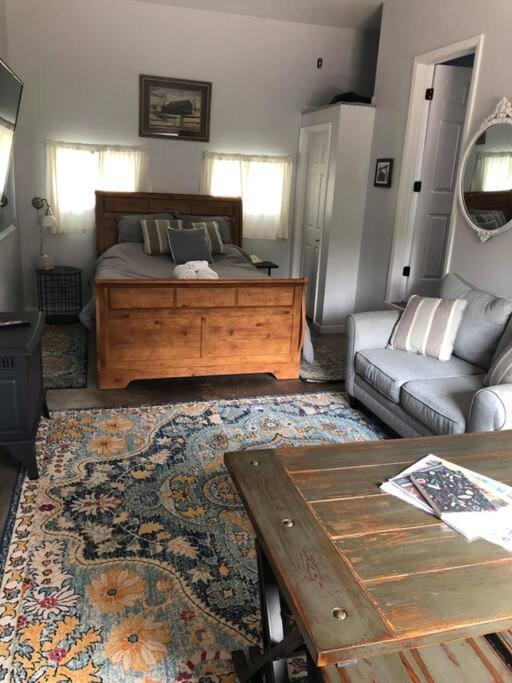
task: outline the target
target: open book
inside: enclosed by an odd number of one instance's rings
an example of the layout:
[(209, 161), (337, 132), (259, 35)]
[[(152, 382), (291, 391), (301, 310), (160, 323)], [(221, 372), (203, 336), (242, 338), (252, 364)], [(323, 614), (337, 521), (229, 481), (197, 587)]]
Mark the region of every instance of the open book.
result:
[(382, 490), (403, 500), (430, 514), (436, 515), (452, 528), (470, 540), (481, 538), (499, 545), (512, 553), (512, 487), (430, 454), (381, 485)]

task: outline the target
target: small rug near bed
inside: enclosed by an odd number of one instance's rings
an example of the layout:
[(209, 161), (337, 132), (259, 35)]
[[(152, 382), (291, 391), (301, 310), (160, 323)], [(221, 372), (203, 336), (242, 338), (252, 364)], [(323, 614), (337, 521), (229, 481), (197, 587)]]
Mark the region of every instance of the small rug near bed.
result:
[(302, 357), (300, 371), (300, 378), (305, 381), (312, 382), (331, 382), (344, 380), (345, 376), (345, 360), (342, 354), (332, 348), (322, 341), (320, 337), (312, 336), (315, 357), (313, 363), (308, 362)]
[[(171, 681), (235, 683), (229, 651), (259, 642), (257, 582), (252, 528), (223, 465), (223, 453), (250, 448), (322, 444), (386, 438), (383, 429), (360, 413), (350, 409), (343, 393), (321, 393), (133, 408), (53, 412), (51, 421), (43, 420), (37, 445), (41, 475), (39, 483), (25, 480), (15, 516), (14, 528), (0, 593), (0, 680), (148, 683)], [(290, 666), (301, 669), (299, 661)]]
[(57, 325), (49, 324), (45, 326), (42, 341), (42, 353), (44, 384), (47, 389), (82, 388), (87, 387), (88, 333), (87, 329), (80, 323)]

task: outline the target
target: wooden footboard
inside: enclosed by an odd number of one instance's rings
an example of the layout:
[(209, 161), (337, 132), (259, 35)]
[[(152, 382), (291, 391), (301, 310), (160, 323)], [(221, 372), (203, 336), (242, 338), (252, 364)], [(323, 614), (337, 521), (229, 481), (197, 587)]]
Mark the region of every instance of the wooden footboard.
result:
[(96, 285), (97, 363), (99, 389), (125, 388), (131, 380), (142, 379), (256, 373), (271, 373), (279, 379), (298, 377), (305, 326), (305, 279), (274, 280), (186, 281), (152, 280), (99, 280)]

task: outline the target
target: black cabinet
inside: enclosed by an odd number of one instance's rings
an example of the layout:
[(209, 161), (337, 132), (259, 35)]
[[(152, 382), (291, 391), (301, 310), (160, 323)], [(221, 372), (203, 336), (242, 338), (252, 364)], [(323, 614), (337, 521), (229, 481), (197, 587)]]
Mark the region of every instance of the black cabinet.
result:
[(41, 342), (44, 325), (44, 314), (40, 312), (24, 312), (0, 313), (0, 320), (22, 319), (29, 322), (29, 326), (6, 328), (0, 328), (0, 453), (6, 451), (25, 466), (31, 479), (38, 478), (38, 472), (35, 454), (35, 441), (40, 418), (45, 402), (42, 375)]

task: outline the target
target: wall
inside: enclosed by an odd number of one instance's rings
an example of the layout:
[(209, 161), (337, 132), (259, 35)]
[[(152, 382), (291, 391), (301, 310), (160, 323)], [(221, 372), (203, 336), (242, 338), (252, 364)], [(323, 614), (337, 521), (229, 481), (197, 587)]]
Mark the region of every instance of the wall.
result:
[[(203, 149), (230, 152), (296, 155), (302, 104), (321, 104), (336, 93), (348, 89), (372, 93), (376, 36), (354, 31), (178, 8), (129, 0), (44, 0), (8, 0), (8, 28), (12, 49), (11, 61), (27, 85), (16, 147), (18, 208), (23, 227), (23, 265), (28, 304), (34, 303), (33, 268), (37, 253), (36, 216), (29, 199), (44, 192), (44, 141), (48, 138), (96, 143), (146, 144), (150, 153), (152, 185), (154, 191), (198, 192)], [(208, 145), (190, 142), (138, 138), (138, 76), (142, 73), (213, 81), (211, 141)], [(50, 237), (47, 251), (55, 256), (58, 263), (80, 266), (90, 275), (94, 260), (94, 244), (92, 236)], [(247, 240), (246, 249), (281, 264), (279, 276), (289, 275), (290, 241)], [(316, 58), (324, 57), (324, 69), (316, 69)]]
[[(472, 134), (479, 126), (482, 120), (493, 111), (499, 98), (512, 95), (512, 83), (510, 77), (510, 27), (512, 23), (512, 4), (508, 0), (430, 0), (385, 0), (376, 81), (377, 112), (372, 155), (372, 167), (377, 157), (395, 157), (395, 176), (392, 190), (369, 187), (358, 282), (357, 310), (368, 310), (381, 307), (384, 299), (394, 226), (400, 167), (406, 126), (413, 64), (413, 57), (481, 33), (486, 35), (476, 95), (476, 104), (470, 124)], [(453, 256), (451, 269), (479, 286), (512, 296), (512, 282), (510, 266), (512, 250), (512, 231), (482, 244), (468, 226), (457, 206)]]
[[(0, 235), (0, 311), (12, 311), (22, 306), (23, 301), (20, 256), (20, 246), (19, 229)], [(0, 56), (8, 62), (8, 55), (6, 13), (6, 0), (0, 0)], [(13, 193), (6, 190), (6, 195), (14, 202)], [(8, 188), (12, 183), (12, 178), (10, 178)], [(12, 209), (10, 204), (7, 210)]]

